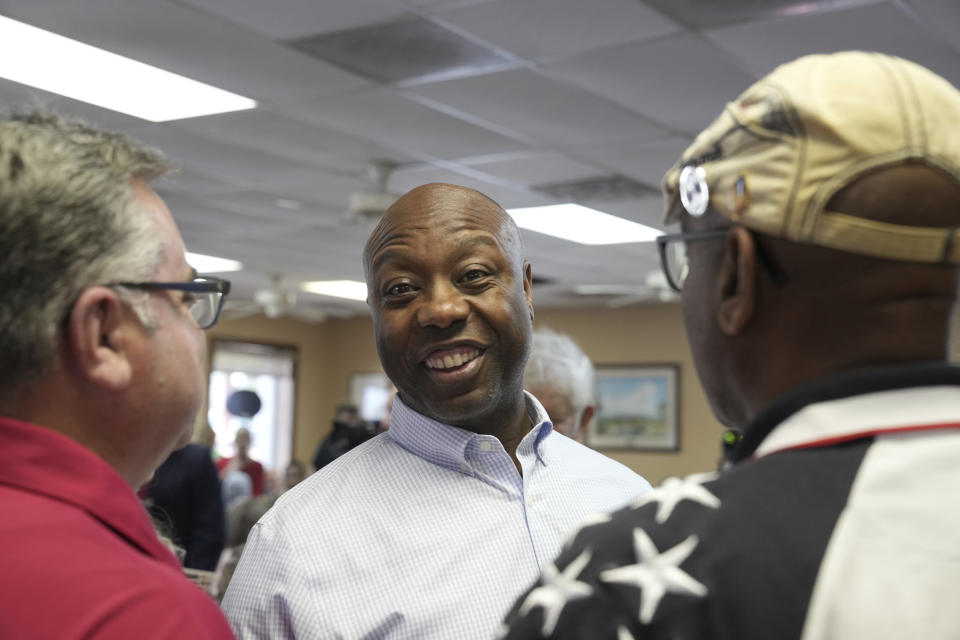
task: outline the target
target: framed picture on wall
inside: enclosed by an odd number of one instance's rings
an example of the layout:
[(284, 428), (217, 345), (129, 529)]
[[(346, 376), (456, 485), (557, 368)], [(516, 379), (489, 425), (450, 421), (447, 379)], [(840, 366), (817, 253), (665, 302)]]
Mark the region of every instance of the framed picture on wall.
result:
[(674, 451), (679, 448), (679, 366), (672, 364), (660, 365), (626, 365), (596, 366), (596, 389), (597, 417), (587, 428), (586, 439), (588, 445), (597, 449), (624, 449)]

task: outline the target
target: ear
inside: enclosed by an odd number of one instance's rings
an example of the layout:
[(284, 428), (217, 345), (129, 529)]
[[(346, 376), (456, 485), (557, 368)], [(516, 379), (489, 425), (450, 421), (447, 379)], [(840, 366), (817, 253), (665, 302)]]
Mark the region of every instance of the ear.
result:
[(739, 335), (744, 331), (755, 311), (756, 299), (756, 247), (753, 237), (749, 231), (742, 227), (733, 227), (726, 239), (724, 256), (718, 273), (719, 303), (717, 309), (717, 322), (724, 334), (731, 337)]
[(129, 360), (131, 340), (134, 336), (133, 331), (139, 328), (132, 313), (114, 291), (106, 287), (92, 287), (83, 291), (73, 307), (67, 322), (65, 352), (71, 361), (72, 368), (80, 375), (94, 384), (110, 390), (121, 390), (129, 386), (132, 376), (132, 368)]
[(586, 429), (594, 417), (596, 410), (594, 405), (587, 405), (581, 413), (580, 422), (577, 433), (578, 435), (577, 439), (582, 442), (584, 441)]
[(530, 317), (532, 323), (534, 317), (534, 312), (532, 300), (532, 268), (529, 262), (524, 261), (523, 272), (523, 286)]

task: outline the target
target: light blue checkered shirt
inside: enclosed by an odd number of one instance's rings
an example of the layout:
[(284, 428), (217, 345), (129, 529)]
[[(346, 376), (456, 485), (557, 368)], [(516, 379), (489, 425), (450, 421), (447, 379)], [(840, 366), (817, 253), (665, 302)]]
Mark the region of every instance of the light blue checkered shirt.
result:
[(389, 430), (334, 461), (283, 496), (252, 530), (222, 605), (239, 638), (359, 639), (364, 638), (430, 638), (450, 640), (493, 638), (512, 602), (538, 577), (542, 565), (556, 557), (562, 543), (584, 518), (598, 511), (614, 510), (651, 487), (648, 482), (626, 467), (553, 431), (540, 402), (527, 394), (528, 412), (536, 425), (520, 442), (516, 453), (523, 470), (522, 477), (497, 438), (438, 423), (395, 401)]

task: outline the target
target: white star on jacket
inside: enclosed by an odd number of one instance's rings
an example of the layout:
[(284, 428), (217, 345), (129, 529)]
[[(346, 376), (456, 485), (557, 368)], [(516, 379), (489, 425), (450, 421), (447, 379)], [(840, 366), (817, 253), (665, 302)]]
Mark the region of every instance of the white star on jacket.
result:
[(589, 584), (575, 580), (590, 561), (591, 552), (586, 550), (570, 563), (561, 574), (553, 564), (545, 566), (542, 575), (543, 584), (530, 592), (519, 610), (520, 615), (525, 615), (536, 606), (543, 607), (543, 621), (542, 632), (544, 636), (550, 635), (555, 628), (558, 620), (563, 609), (569, 602), (590, 596), (593, 592), (593, 588)]
[(640, 622), (647, 625), (654, 616), (662, 598), (667, 592), (700, 597), (704, 596), (708, 593), (707, 587), (693, 578), (679, 567), (695, 549), (699, 541), (697, 537), (692, 535), (667, 551), (659, 552), (653, 542), (641, 528), (634, 528), (634, 547), (638, 563), (604, 571), (599, 576), (602, 581), (635, 586), (641, 590), (641, 601), (639, 613)]
[(658, 487), (643, 494), (631, 502), (630, 506), (635, 509), (654, 501), (658, 502), (655, 518), (658, 524), (664, 524), (678, 503), (685, 499), (690, 500), (711, 508), (719, 508), (721, 501), (701, 484), (716, 478), (717, 474), (713, 472), (694, 474), (682, 479), (674, 477), (668, 478)]

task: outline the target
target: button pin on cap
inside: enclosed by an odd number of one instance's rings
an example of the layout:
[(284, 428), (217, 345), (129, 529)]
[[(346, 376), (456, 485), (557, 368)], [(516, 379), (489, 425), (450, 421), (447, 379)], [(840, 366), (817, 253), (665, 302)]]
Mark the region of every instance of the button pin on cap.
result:
[(685, 210), (692, 216), (702, 216), (707, 210), (709, 203), (709, 189), (706, 181), (704, 168), (698, 166), (688, 165), (682, 169), (679, 176), (678, 185), (681, 202)]

